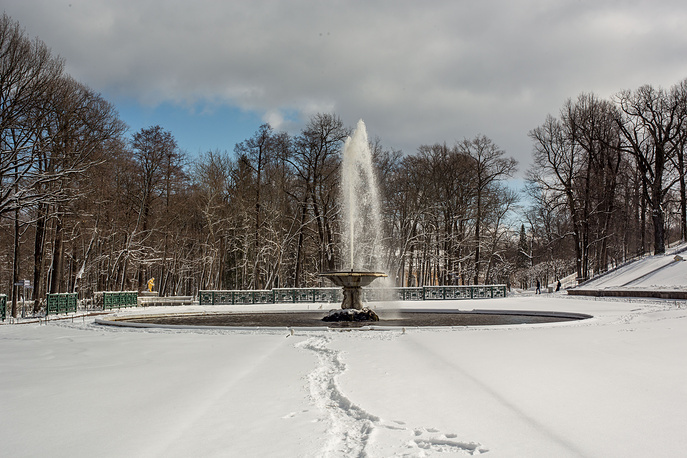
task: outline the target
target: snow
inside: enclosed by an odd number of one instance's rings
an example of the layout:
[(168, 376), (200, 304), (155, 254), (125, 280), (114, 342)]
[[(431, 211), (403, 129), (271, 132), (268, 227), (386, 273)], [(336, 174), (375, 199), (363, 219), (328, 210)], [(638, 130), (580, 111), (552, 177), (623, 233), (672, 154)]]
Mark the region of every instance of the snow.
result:
[(648, 256), (622, 266), (583, 285), (581, 289), (618, 289), (622, 288), (629, 289), (656, 290), (687, 290), (687, 265), (686, 256), (687, 245), (682, 244), (662, 255)]
[[(555, 294), (489, 300), (403, 303), (411, 308), (512, 309), (569, 311), (594, 315), (592, 319), (571, 323), (421, 330), (412, 328), (383, 331), (354, 331), (254, 330), (132, 329), (102, 326), (87, 317), (52, 322), (0, 326), (0, 442), (3, 456), (105, 457), (132, 456), (461, 456), (483, 454), (494, 457), (639, 456), (680, 456), (687, 447), (687, 365), (683, 364), (687, 343), (687, 304), (679, 301), (578, 299)], [(120, 314), (152, 313), (150, 309), (133, 309)], [(179, 312), (180, 307), (168, 307), (155, 312)]]

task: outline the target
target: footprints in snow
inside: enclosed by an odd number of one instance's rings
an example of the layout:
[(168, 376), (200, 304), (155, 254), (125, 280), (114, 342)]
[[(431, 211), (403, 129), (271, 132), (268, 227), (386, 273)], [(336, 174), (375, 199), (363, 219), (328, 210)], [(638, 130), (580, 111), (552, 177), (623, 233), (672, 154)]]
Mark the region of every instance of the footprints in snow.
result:
[(416, 448), (422, 450), (427, 450), (442, 453), (451, 453), (462, 452), (469, 455), (478, 455), (489, 451), (478, 443), (471, 442), (467, 442), (456, 440), (457, 435), (452, 433), (446, 434), (442, 434), (437, 430), (433, 428), (426, 429), (422, 428), (413, 430), (415, 437), (407, 443), (407, 447), (411, 449)]
[[(430, 456), (427, 454), (459, 453), (469, 455), (477, 455), (489, 451), (478, 443), (457, 440), (457, 435), (452, 433), (444, 434), (433, 428), (410, 428), (402, 421), (386, 422), (355, 404), (342, 392), (336, 378), (346, 370), (345, 364), (341, 361), (339, 352), (328, 347), (330, 339), (325, 336), (316, 336), (298, 343), (296, 347), (313, 352), (318, 358), (318, 366), (308, 376), (310, 395), (318, 409), (327, 413), (329, 423), (328, 434), (321, 456), (368, 456), (367, 448), (375, 448), (378, 442), (402, 444), (402, 448), (395, 451), (392, 456)], [(292, 412), (281, 418), (287, 419), (295, 417), (298, 413)]]
[(398, 444), (393, 451), (387, 449), (379, 456), (413, 457), (419, 457), (439, 455), (443, 454), (478, 455), (488, 452), (488, 449), (475, 442), (459, 441), (455, 433), (444, 433), (434, 428), (411, 428), (405, 427), (403, 422), (392, 422), (395, 424), (388, 424), (380, 423), (380, 427), (388, 430), (384, 442)]
[(327, 413), (329, 426), (321, 455), (328, 456), (333, 453), (337, 453), (347, 456), (359, 456), (363, 455), (376, 421), (380, 421), (378, 417), (372, 415), (350, 401), (340, 389), (338, 385), (337, 376), (344, 372), (346, 367), (339, 357), (339, 352), (327, 347), (328, 339), (324, 337), (314, 337), (296, 344), (296, 346), (313, 352), (318, 358), (318, 365), (315, 370), (308, 375), (310, 395), (319, 410)]

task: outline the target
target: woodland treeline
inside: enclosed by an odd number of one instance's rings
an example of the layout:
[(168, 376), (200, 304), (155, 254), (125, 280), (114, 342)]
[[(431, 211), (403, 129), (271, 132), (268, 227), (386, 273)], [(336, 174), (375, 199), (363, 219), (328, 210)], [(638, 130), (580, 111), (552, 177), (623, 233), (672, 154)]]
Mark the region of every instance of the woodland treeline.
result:
[[(33, 298), (40, 300), (48, 292), (76, 292), (87, 298), (97, 291), (143, 289), (152, 276), (161, 295), (195, 295), (201, 289), (261, 289), (323, 285), (319, 272), (346, 267), (341, 260), (339, 191), (341, 148), (350, 130), (334, 112), (313, 115), (297, 135), (275, 130), (266, 124), (230, 151), (208, 151), (192, 158), (177, 146), (173, 133), (157, 125), (131, 133), (108, 101), (64, 72), (64, 63), (41, 41), (27, 37), (20, 25), (4, 14), (0, 26), (0, 291), (12, 297), (14, 282), (31, 279)], [(538, 277), (545, 284), (571, 274), (581, 280), (631, 257), (650, 252), (663, 253), (668, 242), (686, 239), (684, 153), (687, 136), (687, 82), (665, 89), (647, 86), (621, 92), (607, 101), (588, 93), (567, 101), (559, 112), (531, 131), (534, 163), (526, 172), (528, 186), (524, 196), (508, 187), (518, 164), (484, 134), (454, 143), (423, 144), (414, 153), (386, 149), (378, 139), (372, 142), (386, 233), (384, 265), (394, 283), (401, 286), (494, 283), (527, 287)]]

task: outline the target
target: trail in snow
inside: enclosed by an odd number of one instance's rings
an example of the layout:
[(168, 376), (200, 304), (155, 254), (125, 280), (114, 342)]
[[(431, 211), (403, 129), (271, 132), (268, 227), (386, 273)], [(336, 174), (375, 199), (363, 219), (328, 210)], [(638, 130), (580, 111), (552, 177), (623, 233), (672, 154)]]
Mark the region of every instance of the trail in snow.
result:
[(372, 457), (371, 445), (383, 438), (385, 443), (393, 442), (397, 444), (394, 451), (384, 450), (384, 456), (410, 457), (449, 453), (454, 454), (477, 455), (489, 451), (478, 443), (458, 441), (455, 433), (444, 434), (433, 428), (411, 428), (401, 421), (386, 422), (379, 417), (365, 410), (351, 401), (340, 388), (337, 377), (346, 371), (346, 366), (341, 359), (341, 352), (327, 347), (332, 338), (322, 335), (312, 337), (298, 343), (296, 347), (313, 352), (318, 357), (318, 366), (308, 376), (310, 395), (317, 408), (327, 415), (329, 424), (328, 433), (319, 456)]
[(319, 336), (310, 338), (297, 344), (297, 347), (312, 351), (318, 358), (318, 365), (315, 370), (308, 375), (310, 394), (318, 409), (327, 413), (330, 426), (322, 451), (322, 456), (331, 456), (339, 453), (346, 456), (366, 456), (365, 449), (375, 422), (379, 421), (378, 417), (370, 414), (351, 402), (341, 391), (337, 382), (337, 376), (344, 372), (346, 368), (345, 364), (340, 360), (340, 353), (327, 347), (328, 338)]

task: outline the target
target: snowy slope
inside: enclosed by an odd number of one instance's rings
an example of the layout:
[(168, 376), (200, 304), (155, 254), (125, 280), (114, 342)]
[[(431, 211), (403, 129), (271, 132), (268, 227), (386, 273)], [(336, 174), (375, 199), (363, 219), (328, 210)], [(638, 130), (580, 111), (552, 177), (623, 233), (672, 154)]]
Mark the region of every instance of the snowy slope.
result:
[(686, 246), (682, 245), (663, 255), (645, 257), (629, 263), (581, 286), (582, 289), (617, 289), (621, 288), (661, 290), (687, 290), (687, 261), (679, 259), (687, 259), (687, 255), (683, 252)]

